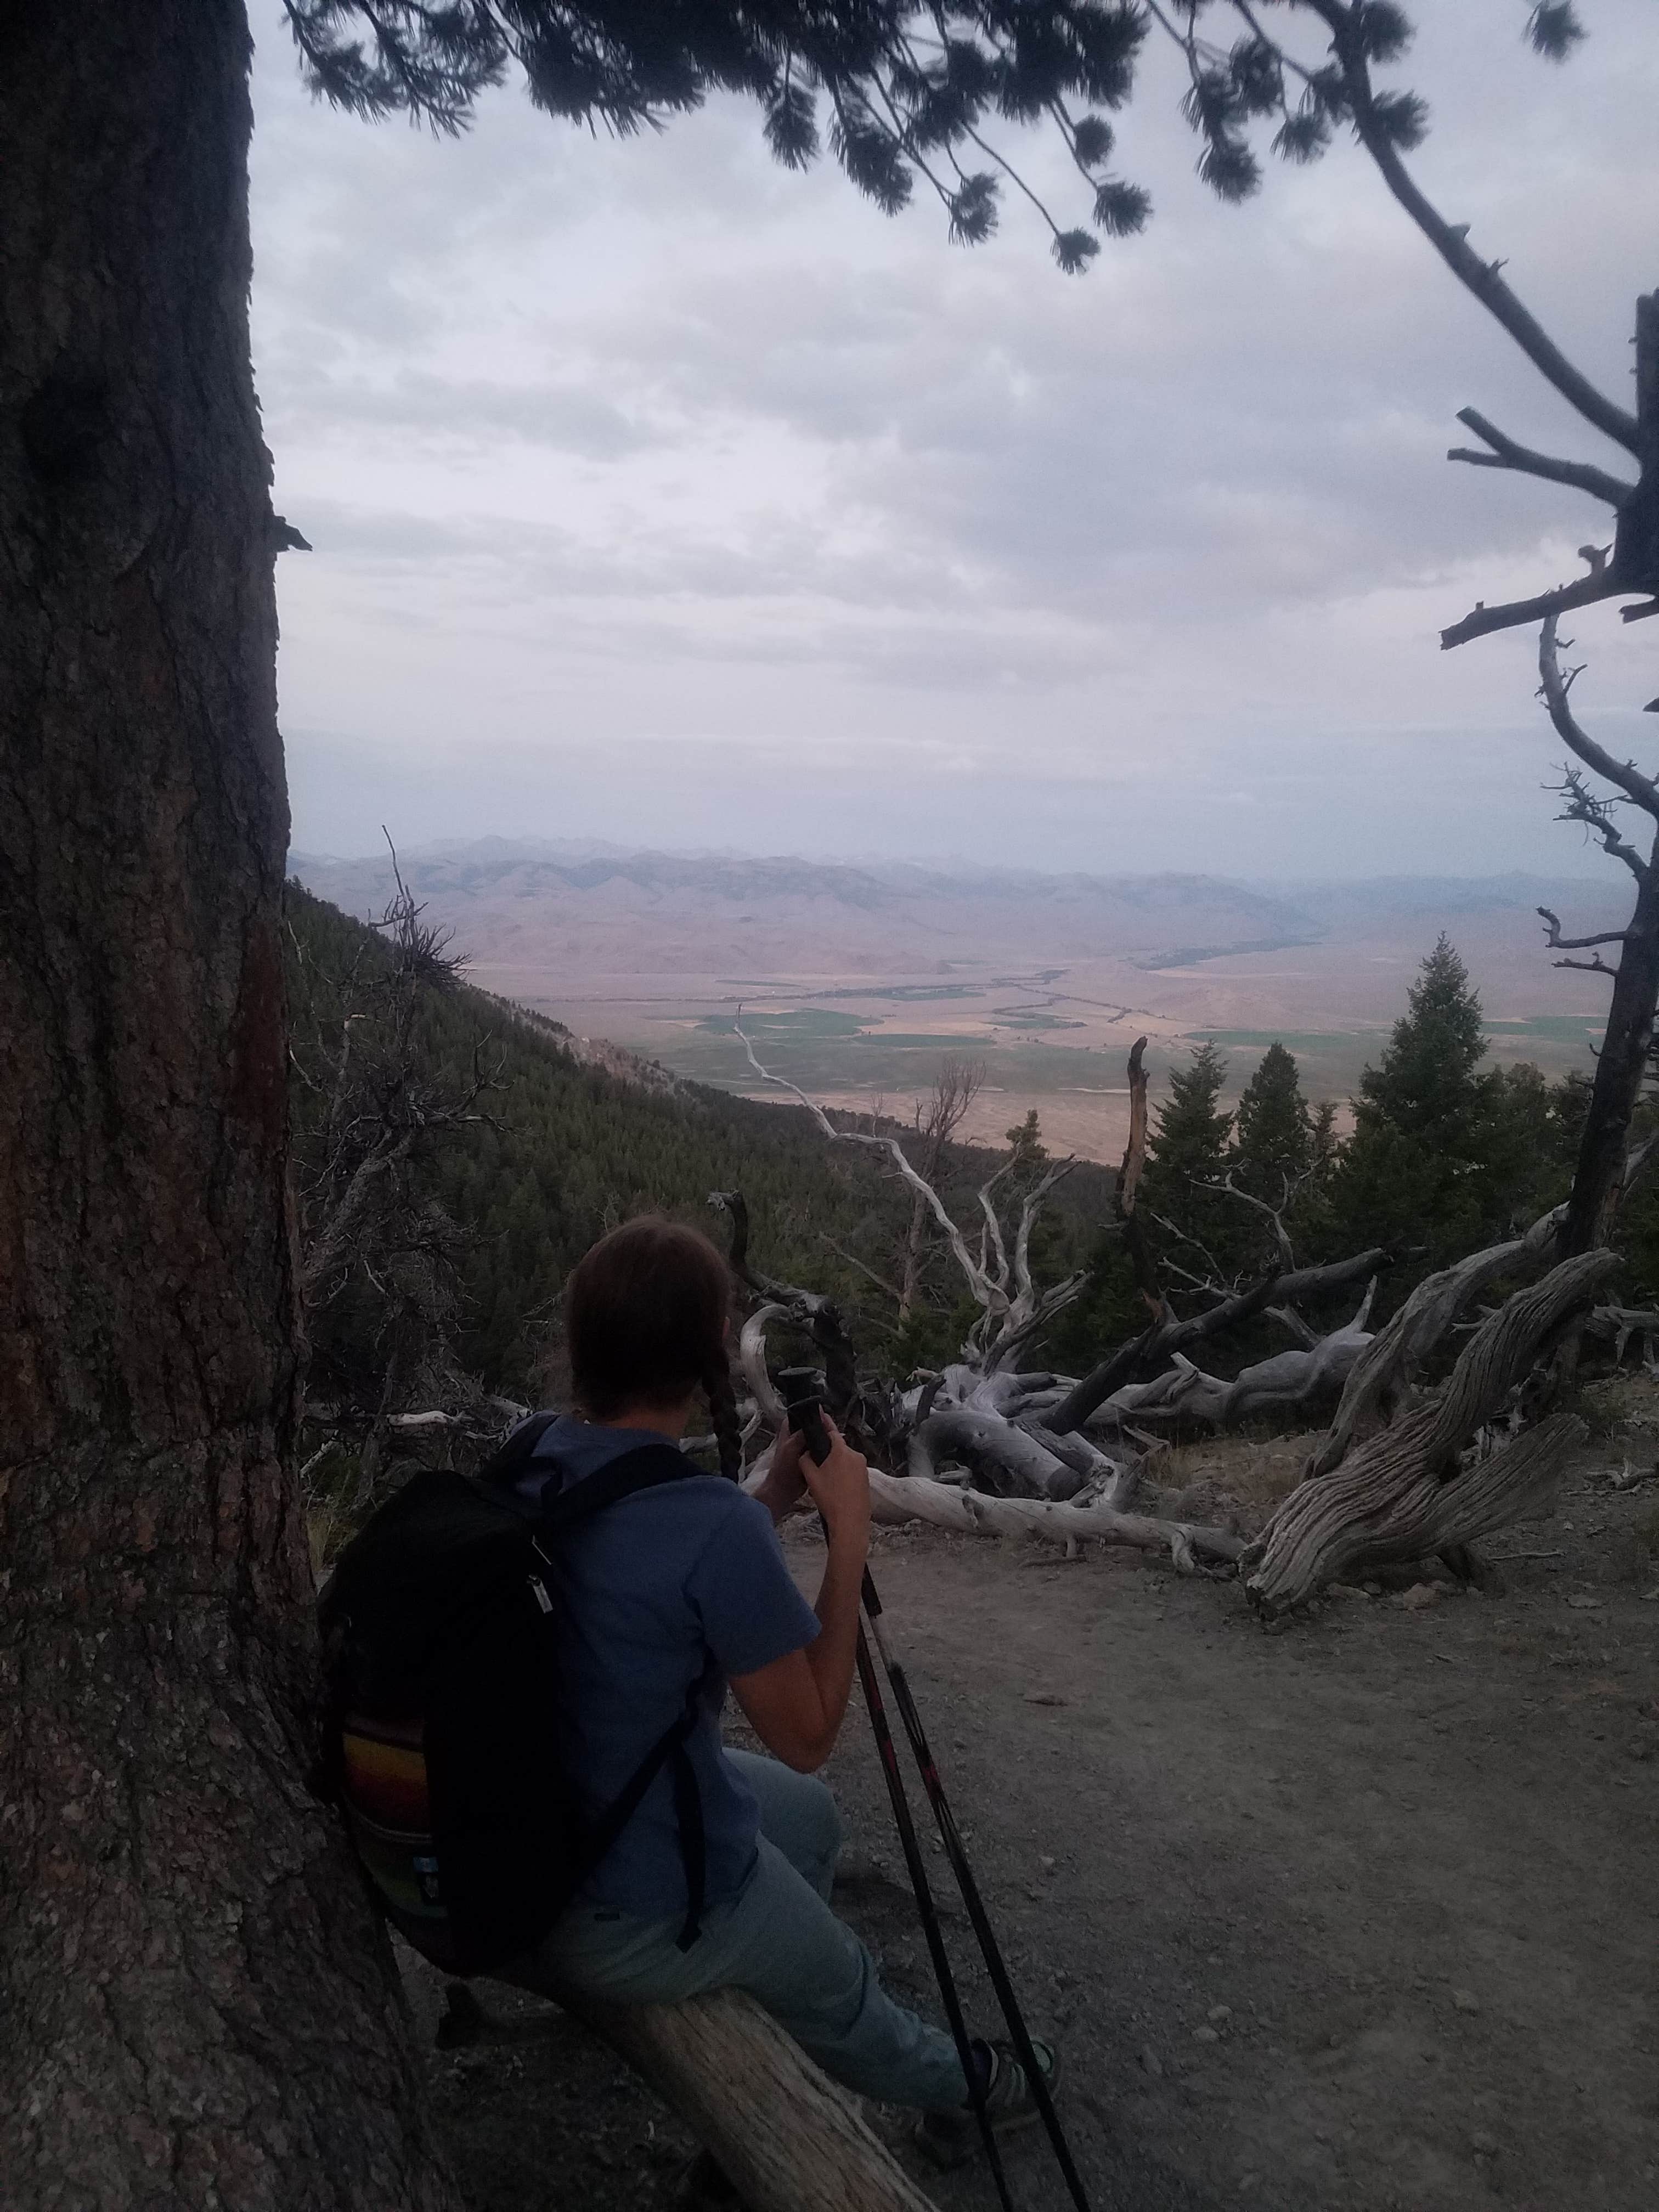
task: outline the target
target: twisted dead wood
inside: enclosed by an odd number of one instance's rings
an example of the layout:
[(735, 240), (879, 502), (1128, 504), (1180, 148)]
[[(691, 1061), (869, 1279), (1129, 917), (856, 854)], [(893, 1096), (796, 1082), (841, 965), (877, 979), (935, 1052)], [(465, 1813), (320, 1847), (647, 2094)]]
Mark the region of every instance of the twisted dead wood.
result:
[(1310, 1477), (1325, 1474), (1339, 1465), (1357, 1440), (1384, 1423), (1395, 1399), (1425, 1364), (1464, 1309), (1480, 1290), (1504, 1275), (1531, 1271), (1544, 1262), (1554, 1248), (1565, 1209), (1558, 1206), (1540, 1218), (1522, 1237), (1482, 1249), (1423, 1279), (1388, 1323), (1361, 1352), (1348, 1376), (1332, 1427), (1310, 1456), (1305, 1473)]
[(1079, 1427), (1121, 1388), (1158, 1370), (1189, 1346), (1220, 1334), (1250, 1319), (1273, 1304), (1322, 1296), (1371, 1277), (1390, 1264), (1390, 1254), (1378, 1247), (1337, 1262), (1267, 1275), (1251, 1287), (1228, 1297), (1198, 1315), (1153, 1325), (1131, 1341), (1116, 1348), (1085, 1376), (1074, 1382), (1046, 1417), (1055, 1431), (1065, 1432)]
[(1449, 1482), (1427, 1471), (1427, 1449), (1437, 1431), (1439, 1407), (1431, 1403), (1363, 1444), (1334, 1474), (1301, 1484), (1275, 1516), (1270, 1538), (1253, 1567), (1244, 1564), (1247, 1595), (1264, 1616), (1276, 1617), (1332, 1583), (1361, 1577), (1380, 1566), (1433, 1558), (1546, 1509), (1571, 1448), (1587, 1433), (1582, 1420), (1558, 1413)]
[(1264, 1614), (1279, 1615), (1330, 1582), (1382, 1565), (1459, 1548), (1543, 1507), (1583, 1425), (1573, 1416), (1558, 1413), (1472, 1466), (1462, 1466), (1460, 1455), (1476, 1432), (1497, 1413), (1540, 1355), (1595, 1296), (1620, 1264), (1616, 1255), (1601, 1249), (1562, 1261), (1538, 1283), (1517, 1291), (1475, 1331), (1442, 1390), (1348, 1453), (1331, 1473), (1307, 1476), (1283, 1503), (1239, 1563), (1249, 1597)]

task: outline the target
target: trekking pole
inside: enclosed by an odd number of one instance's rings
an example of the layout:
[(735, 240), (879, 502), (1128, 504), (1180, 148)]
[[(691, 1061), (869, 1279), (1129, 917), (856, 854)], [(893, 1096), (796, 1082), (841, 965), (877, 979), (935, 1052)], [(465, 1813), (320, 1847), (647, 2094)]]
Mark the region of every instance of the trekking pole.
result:
[[(856, 1663), (900, 1841), (936, 1978), (1003, 2212), (1013, 2212), (1012, 2202), (986, 2100), (986, 2088), (973, 2050), (939, 1917), (863, 1623), (857, 1632)], [(779, 1379), (787, 1391), (804, 1375), (811, 1385), (806, 1395), (790, 1399), (788, 1416), (792, 1428), (799, 1427), (816, 1462), (821, 1465), (831, 1449), (820, 1417), (817, 1370), (784, 1370)]]
[[(972, 1870), (911, 1692), (906, 1670), (887, 1641), (879, 1597), (866, 1565), (862, 1581), (863, 1606), (951, 1868), (1015, 2047), (1030, 2081), (1037, 2108), (1077, 2212), (1090, 2212), (1088, 2200), (1033, 2046), (1030, 2033)], [(815, 1369), (785, 1370), (779, 1379), (786, 1387), (790, 1425), (799, 1428), (815, 1461), (821, 1463), (830, 1448), (821, 1419), (820, 1379)], [(860, 1650), (868, 1659), (861, 1627)]]

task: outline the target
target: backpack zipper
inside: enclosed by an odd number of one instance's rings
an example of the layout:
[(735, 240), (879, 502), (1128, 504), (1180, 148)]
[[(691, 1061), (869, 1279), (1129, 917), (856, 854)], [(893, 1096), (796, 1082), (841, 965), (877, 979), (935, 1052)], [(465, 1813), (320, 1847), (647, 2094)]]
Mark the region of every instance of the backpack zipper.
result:
[(540, 1610), (544, 1614), (550, 1614), (553, 1610), (552, 1603), (544, 1583), (538, 1576), (532, 1572), (528, 1575), (527, 1579)]

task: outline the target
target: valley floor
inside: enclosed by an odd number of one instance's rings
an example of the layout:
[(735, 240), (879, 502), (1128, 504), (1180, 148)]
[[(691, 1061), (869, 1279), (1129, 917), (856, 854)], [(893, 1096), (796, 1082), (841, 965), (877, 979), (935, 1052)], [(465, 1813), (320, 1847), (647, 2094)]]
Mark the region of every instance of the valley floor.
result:
[[(1061, 2043), (1066, 2071), (1061, 2104), (1097, 2211), (1449, 2212), (1493, 2204), (1522, 2212), (1647, 2212), (1659, 2193), (1659, 1571), (1651, 1547), (1659, 1482), (1617, 1494), (1605, 1470), (1655, 1449), (1651, 1427), (1586, 1449), (1554, 1517), (1496, 1541), (1504, 1586), (1474, 1596), (1443, 1583), (1328, 1597), (1310, 1618), (1264, 1635), (1236, 1586), (1182, 1581), (1130, 1553), (1098, 1551), (1069, 1564), (1049, 1548), (898, 1531), (880, 1535), (874, 1570), (1032, 2027)], [(690, 2139), (601, 2048), (559, 2016), (480, 1984), (488, 2006), (522, 2040), (433, 2055), (433, 2094), (473, 2212), (601, 2206), (656, 2212), (672, 2204)], [(838, 1904), (872, 1943), (895, 1990), (938, 2013), (869, 1734), (859, 1716), (830, 1771), (853, 1832)], [(1182, 1454), (1189, 1498), (1260, 1489), (1264, 1456), (1239, 1443)], [(1024, 2212), (1055, 2212), (1068, 2201), (1038, 2132), (1010, 2147), (1010, 2178)], [(981, 2166), (922, 2179), (945, 2212), (989, 2212), (995, 2195)], [(958, 1908), (947, 1922), (976, 2022), (995, 2010)], [(816, 1542), (805, 1530), (788, 1540), (802, 1582), (815, 1582)], [(419, 1971), (412, 1989), (429, 2039), (441, 1990)], [(902, 2115), (876, 2113), (878, 2126), (902, 2143)]]

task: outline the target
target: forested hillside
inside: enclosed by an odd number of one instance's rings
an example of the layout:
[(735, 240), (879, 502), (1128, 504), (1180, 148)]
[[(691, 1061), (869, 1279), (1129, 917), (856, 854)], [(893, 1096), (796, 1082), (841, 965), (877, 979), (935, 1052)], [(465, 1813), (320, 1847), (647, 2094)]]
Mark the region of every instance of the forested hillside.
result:
[[(884, 1278), (892, 1273), (912, 1205), (881, 1159), (861, 1148), (829, 1146), (802, 1109), (763, 1104), (679, 1081), (647, 1088), (577, 1059), (568, 1030), (437, 973), (403, 997), (393, 950), (376, 933), (289, 883), (287, 937), (293, 1024), (292, 1113), (302, 1210), (311, 1198), (309, 1231), (388, 1133), (410, 1141), (374, 1180), (382, 1285), (397, 1277), (405, 1305), (440, 1297), (435, 1273), (453, 1273), (453, 1348), (457, 1363), (495, 1391), (532, 1397), (555, 1326), (557, 1291), (571, 1264), (606, 1227), (650, 1205), (725, 1235), (707, 1202), (711, 1191), (741, 1189), (750, 1208), (754, 1256), (763, 1270), (837, 1294), (872, 1354), (893, 1339), (895, 1304), (844, 1254)], [(343, 1266), (313, 1291), (313, 1370), (363, 1365), (385, 1352), (387, 1307), (356, 1267)], [(1057, 1188), (1039, 1254), (1042, 1271), (1058, 1276), (1082, 1261), (1109, 1208), (1109, 1176), (1085, 1164)], [(965, 1199), (997, 1163), (992, 1155), (953, 1146), (947, 1156), (946, 1201)], [(950, 1346), (912, 1329), (909, 1357)], [(453, 1110), (481, 1076), (484, 1085), (459, 1118)], [(940, 1272), (947, 1315), (957, 1292)]]
[[(485, 1400), (544, 1401), (559, 1394), (557, 1297), (570, 1265), (607, 1226), (654, 1206), (726, 1237), (709, 1194), (740, 1190), (749, 1206), (752, 1261), (763, 1273), (836, 1297), (861, 1371), (897, 1381), (956, 1358), (979, 1315), (963, 1269), (883, 1150), (831, 1143), (804, 1109), (758, 1103), (681, 1081), (617, 1054), (597, 1066), (560, 1025), (478, 990), (406, 890), (368, 927), (290, 884), (286, 932), (293, 1020), (291, 1111), (309, 1334), (311, 1448), (330, 1449), (367, 1496), (400, 1421), (428, 1409), (466, 1407), (476, 1435), (500, 1425)], [(1234, 1111), (1224, 1105), (1224, 1055), (1205, 1043), (1154, 1101), (1133, 1238), (1115, 1215), (1112, 1176), (1093, 1164), (1075, 1166), (1046, 1199), (1030, 1243), (1036, 1296), (1077, 1276), (1023, 1340), (1016, 1364), (1083, 1375), (1159, 1319), (1201, 1318), (1287, 1267), (1338, 1269), (1288, 1317), (1256, 1297), (1237, 1321), (1206, 1335), (1208, 1367), (1225, 1377), (1283, 1350), (1287, 1330), (1328, 1334), (1352, 1319), (1370, 1272), (1380, 1273), (1373, 1326), (1435, 1267), (1517, 1236), (1567, 1192), (1585, 1106), (1583, 1079), (1548, 1085), (1534, 1068), (1489, 1066), (1480, 1004), (1455, 949), (1443, 938), (1423, 966), (1386, 1048), (1364, 1075), (1346, 1137), (1334, 1108), (1306, 1100), (1293, 1054), (1277, 1043), (1262, 1054)], [(976, 1193), (994, 1170), (1005, 1228), (1051, 1164), (1033, 1113), (1000, 1155), (906, 1131), (907, 1150), (976, 1246), (984, 1222)], [(1659, 1206), (1641, 1190), (1620, 1223), (1630, 1297), (1646, 1302), (1659, 1278)]]

